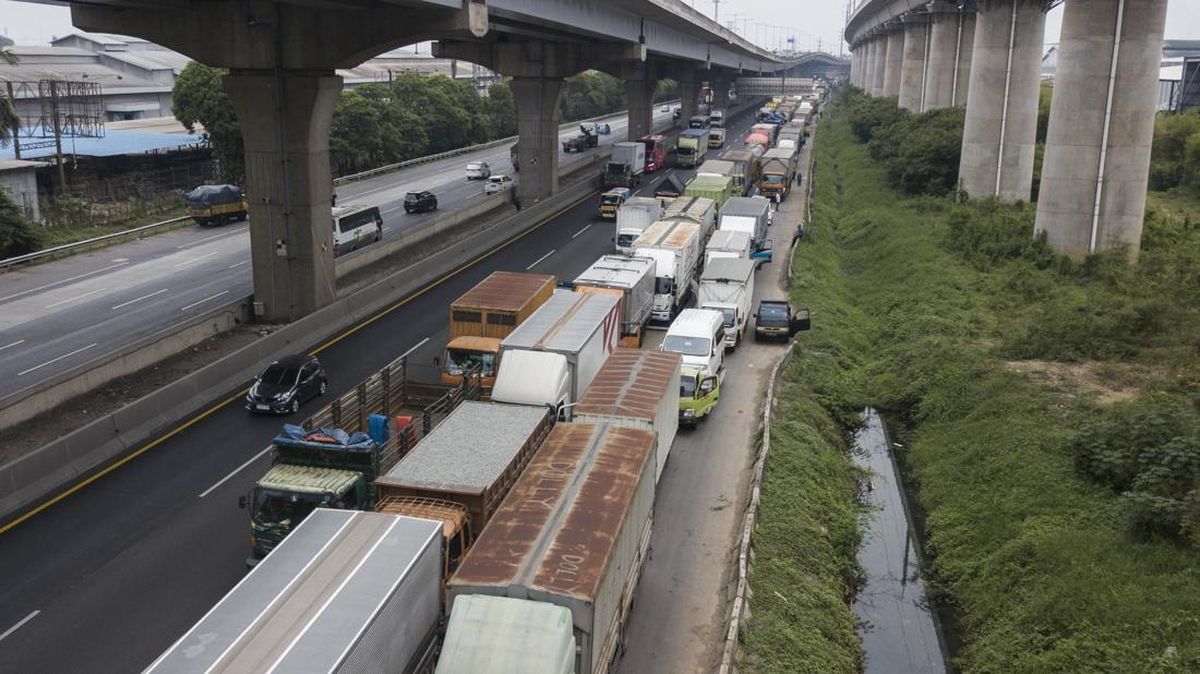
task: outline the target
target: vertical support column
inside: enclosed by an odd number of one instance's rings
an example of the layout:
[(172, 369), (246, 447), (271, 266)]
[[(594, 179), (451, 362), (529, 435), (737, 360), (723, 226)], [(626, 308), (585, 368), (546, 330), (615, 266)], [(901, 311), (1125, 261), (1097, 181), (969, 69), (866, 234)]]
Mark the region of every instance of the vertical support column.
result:
[(1145, 206), (1167, 0), (1070, 0), (1065, 7), (1035, 231), (1046, 232), (1051, 247), (1076, 259), (1126, 243), (1135, 259), (1139, 249)]
[(1044, 5), (1041, 0), (978, 0), (979, 11), (977, 17), (960, 168), (960, 186), (972, 197), (994, 197), (1011, 201), (1030, 200), (1035, 149), (1040, 70), (1045, 21)]
[(653, 96), (657, 82), (652, 79), (626, 79), (625, 84), (628, 111), (627, 140), (635, 140), (651, 133), (653, 126)]
[(914, 14), (905, 18), (903, 34), (903, 46), (899, 100), (899, 106), (914, 112), (923, 112), (926, 84), (927, 54), (929, 50), (929, 16), (925, 14)]
[(899, 95), (900, 90), (904, 48), (904, 31), (901, 25), (891, 29), (886, 38), (886, 53), (884, 59), (884, 78), (882, 95), (888, 97), (895, 97)]
[(678, 121), (682, 123), (683, 129), (687, 127), (688, 121), (691, 117), (696, 115), (697, 103), (700, 89), (700, 85), (698, 81), (679, 80), (679, 87), (681, 102), (680, 117)]
[(886, 62), (888, 39), (887, 34), (878, 34), (873, 41), (874, 49), (874, 63), (871, 84), (870, 94), (877, 97), (885, 95), (885, 89), (884, 89), (886, 70)]
[(958, 107), (966, 107), (969, 94), (976, 30), (976, 14), (972, 11), (965, 10), (960, 12), (960, 24), (957, 43), (958, 63), (954, 79), (952, 91), (952, 105)]
[(957, 7), (946, 2), (930, 3), (930, 46), (927, 66), (926, 93), (922, 111), (952, 107), (959, 54), (961, 46), (960, 33), (963, 14)]
[(331, 303), (336, 294), (330, 209), (332, 184), (329, 163), (329, 128), (335, 102), (343, 86), (340, 76), (291, 71), (233, 70), (223, 81), (242, 128), (246, 168), (246, 190), (250, 205), (250, 229), (255, 303), (261, 305), (260, 319), (275, 322), (293, 321)]
[(524, 205), (530, 205), (557, 192), (558, 186), (559, 151), (558, 140), (559, 136), (558, 103), (563, 80), (559, 78), (545, 77), (514, 77), (511, 81), (517, 112), (518, 124), (518, 161), (521, 167), (516, 196)]

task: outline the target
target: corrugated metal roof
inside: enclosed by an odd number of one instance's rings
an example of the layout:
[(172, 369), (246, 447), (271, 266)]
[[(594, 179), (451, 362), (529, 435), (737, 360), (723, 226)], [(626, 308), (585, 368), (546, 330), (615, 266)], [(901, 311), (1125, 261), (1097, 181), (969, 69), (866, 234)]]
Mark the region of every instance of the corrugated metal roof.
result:
[[(731, 176), (703, 173), (696, 176), (686, 187), (704, 190), (722, 190), (727, 189), (732, 182)], [(694, 206), (698, 215), (703, 213), (706, 209), (699, 206)], [(675, 214), (670, 207), (668, 208), (668, 218)], [(699, 199), (704, 197), (695, 197)]]
[(712, 282), (727, 281), (745, 283), (752, 277), (757, 265), (757, 261), (744, 258), (721, 257), (708, 261), (702, 274), (701, 281), (708, 281)]
[(634, 418), (654, 422), (660, 402), (673, 384), (675, 373), (680, 369), (681, 359), (680, 354), (627, 348), (618, 348), (612, 353), (596, 375), (575, 409), (575, 415), (601, 415)]
[(546, 285), (554, 286), (557, 277), (550, 275), (534, 274), (500, 271), (491, 274), (477, 285), (454, 301), (452, 307), (478, 308), (494, 311), (518, 311)]
[[(96, 156), (112, 156), (147, 153), (158, 150), (174, 150), (193, 147), (203, 144), (198, 136), (173, 133), (165, 133), (125, 130), (120, 131), (109, 131), (103, 138), (63, 138), (63, 155)], [(52, 146), (32, 149), (21, 148), (23, 158), (54, 156), (56, 149)], [(13, 159), (13, 149), (11, 145), (0, 150), (0, 159)], [(22, 139), (22, 143), (34, 139)]]
[(744, 232), (725, 230), (717, 230), (710, 238), (705, 250), (739, 250), (748, 249), (750, 242), (750, 235)]
[(284, 464), (278, 464), (271, 467), (265, 475), (259, 480), (258, 485), (267, 489), (305, 493), (322, 494), (329, 493), (340, 494), (351, 488), (360, 477), (359, 473), (347, 470)]
[(549, 674), (566, 671), (575, 662), (575, 650), (572, 616), (567, 608), (543, 602), (484, 595), (463, 595), (455, 599), (435, 674)]
[(653, 275), (655, 268), (655, 261), (649, 258), (629, 256), (621, 256), (607, 255), (600, 258), (574, 280), (574, 284), (623, 289), (632, 288), (648, 271)]
[[(684, 196), (674, 200), (666, 209), (662, 217), (665, 221), (674, 217), (683, 216), (699, 219), (709, 210), (715, 208), (715, 201), (707, 197), (689, 196)], [(698, 176), (694, 180), (721, 180), (721, 177), (707, 176)], [(729, 180), (728, 176), (723, 179)]]
[(750, 216), (757, 217), (766, 213), (769, 208), (769, 200), (761, 197), (731, 197), (725, 203), (721, 211), (722, 216), (730, 215), (743, 216)]
[(508, 336), (502, 341), (502, 349), (518, 348), (576, 354), (620, 301), (619, 297), (603, 294), (563, 292), (555, 292), (551, 297)]

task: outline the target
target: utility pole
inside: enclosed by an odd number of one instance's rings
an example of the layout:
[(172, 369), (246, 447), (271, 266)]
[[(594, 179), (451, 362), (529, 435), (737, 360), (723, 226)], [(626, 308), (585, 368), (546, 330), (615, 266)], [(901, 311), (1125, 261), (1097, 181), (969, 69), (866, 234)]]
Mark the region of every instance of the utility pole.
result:
[(717, 22), (719, 25), (719, 8), (720, 0), (713, 0), (714, 8), (714, 22)]

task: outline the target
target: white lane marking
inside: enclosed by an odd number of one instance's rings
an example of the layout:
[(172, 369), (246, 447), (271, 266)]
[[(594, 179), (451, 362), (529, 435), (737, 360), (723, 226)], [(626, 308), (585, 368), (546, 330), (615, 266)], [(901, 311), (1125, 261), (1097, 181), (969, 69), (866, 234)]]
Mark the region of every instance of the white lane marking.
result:
[(39, 369), (94, 347), (99, 343), (93, 343), (89, 345), (50, 360), (23, 371), (19, 372), (17, 376), (21, 376)]
[(134, 303), (141, 301), (168, 291), (169, 289), (164, 288), (160, 290), (153, 292), (135, 299), (130, 300), (119, 304), (112, 307), (113, 311)]
[(177, 246), (177, 249), (183, 249), (203, 243), (216, 239), (233, 235), (235, 235), (240, 232), (234, 231), (228, 231), (200, 239)]
[(6, 296), (0, 298), (1, 302), (23, 295), (35, 292), (83, 278), (90, 276), (118, 267), (128, 264), (128, 262), (118, 262), (118, 263), (82, 274), (72, 277), (53, 282), (37, 287), (22, 291)]
[(557, 249), (552, 249), (552, 250), (525, 268), (527, 272), (538, 264), (546, 259), (555, 253)]
[(381, 211), (381, 215), (385, 215), (402, 209), (402, 206), (398, 206), (392, 208), (383, 210)]
[(120, 263), (129, 261), (129, 258), (116, 258), (111, 261), (115, 262)]
[(571, 238), (574, 239), (576, 238), (588, 230), (593, 225), (589, 224), (574, 234)]
[(35, 617), (40, 614), (40, 610), (34, 610), (20, 621), (1, 634), (0, 635), (0, 640), (5, 639)]
[(230, 291), (226, 290), (210, 296), (197, 301), (191, 304), (181, 307), (180, 311), (185, 311), (198, 305), (226, 294)]
[(80, 295), (53, 303), (44, 307), (46, 309), (50, 309), (70, 302), (90, 296), (103, 291), (106, 288), (98, 288)]
[(194, 263), (217, 254), (217, 251), (213, 251), (206, 254), (197, 257), (191, 258), (173, 266), (177, 268), (183, 267)]
[(270, 451), (273, 447), (269, 446), (236, 468), (220, 480), (198, 495), (199, 498), (204, 498), (240, 472), (261, 458)]
[(251, 260), (244, 260), (244, 261), (236, 263), (226, 268), (228, 269), (233, 269), (251, 262)]
[(404, 358), (406, 357), (418, 349), (430, 340), (430, 338), (426, 337), (419, 342), (401, 355), (400, 358)]
[(22, 339), (17, 341), (0, 347), (0, 351), (19, 345), (25, 342), (26, 340)]

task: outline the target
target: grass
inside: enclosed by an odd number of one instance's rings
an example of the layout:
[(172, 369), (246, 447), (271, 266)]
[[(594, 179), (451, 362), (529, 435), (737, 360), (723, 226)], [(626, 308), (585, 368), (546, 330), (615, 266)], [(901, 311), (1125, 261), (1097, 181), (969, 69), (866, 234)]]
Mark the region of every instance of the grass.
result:
[[(43, 249), (74, 243), (97, 237), (124, 231), (138, 227), (179, 217), (185, 215), (186, 209), (181, 206), (165, 212), (143, 215), (107, 225), (81, 226), (71, 226), (65, 225), (42, 228)], [(172, 230), (173, 225), (153, 230), (142, 235), (147, 236)], [(178, 227), (195, 225), (191, 221), (180, 221)]]

